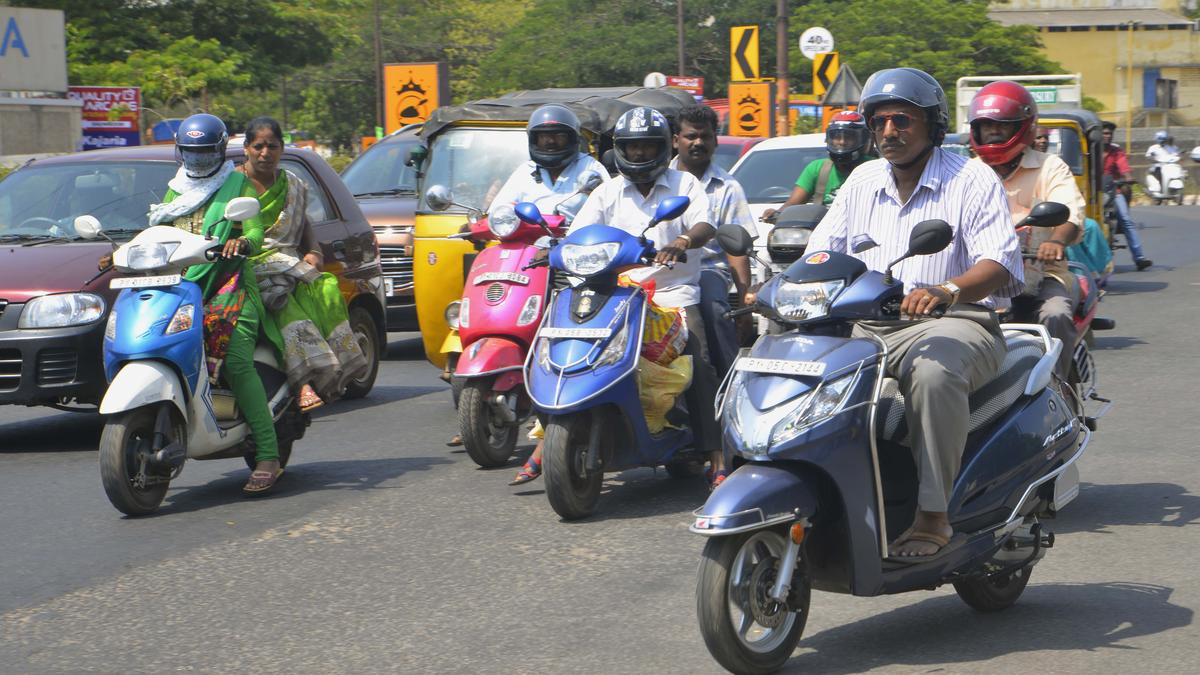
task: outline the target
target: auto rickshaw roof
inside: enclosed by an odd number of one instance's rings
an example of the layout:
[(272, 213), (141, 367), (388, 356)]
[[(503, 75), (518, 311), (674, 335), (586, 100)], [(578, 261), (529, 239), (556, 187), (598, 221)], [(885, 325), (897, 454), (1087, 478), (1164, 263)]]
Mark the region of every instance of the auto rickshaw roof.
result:
[(603, 88), (571, 88), (524, 90), (508, 93), (496, 98), (478, 100), (455, 106), (444, 106), (436, 109), (422, 127), (421, 138), (427, 139), (438, 134), (447, 126), (461, 121), (509, 121), (526, 122), (534, 111), (542, 105), (553, 103), (562, 104), (575, 112), (585, 130), (597, 135), (605, 133), (612, 129), (620, 115), (632, 108), (640, 106), (652, 107), (674, 121), (683, 107), (695, 104), (695, 99), (685, 90), (673, 88), (607, 87)]
[(1092, 130), (1101, 126), (1101, 119), (1094, 113), (1084, 109), (1072, 108), (1067, 109), (1050, 109), (1039, 111), (1039, 121), (1044, 120), (1065, 119), (1079, 124), (1086, 134)]

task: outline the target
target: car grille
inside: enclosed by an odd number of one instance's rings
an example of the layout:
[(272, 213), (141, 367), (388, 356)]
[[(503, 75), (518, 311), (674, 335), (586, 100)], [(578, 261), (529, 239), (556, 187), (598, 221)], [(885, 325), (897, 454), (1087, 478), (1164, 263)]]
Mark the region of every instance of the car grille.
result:
[(15, 349), (0, 349), (0, 391), (12, 391), (17, 389), (20, 383), (22, 363), (22, 359), (20, 351)]
[(503, 298), (505, 289), (503, 285), (497, 282), (489, 285), (485, 292), (486, 300), (490, 303), (498, 303)]
[(413, 288), (413, 262), (411, 256), (404, 256), (404, 247), (380, 247), (380, 258), (383, 276), (393, 280), (394, 291), (409, 290)]
[(76, 379), (78, 368), (78, 357), (75, 351), (70, 349), (56, 349), (39, 352), (37, 367), (37, 378), (38, 384), (43, 386), (65, 384), (72, 382)]

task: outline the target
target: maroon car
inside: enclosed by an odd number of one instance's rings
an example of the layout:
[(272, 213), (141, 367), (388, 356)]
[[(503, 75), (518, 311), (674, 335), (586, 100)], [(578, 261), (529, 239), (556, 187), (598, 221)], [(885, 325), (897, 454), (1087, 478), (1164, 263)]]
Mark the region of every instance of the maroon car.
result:
[[(108, 288), (113, 272), (97, 273), (97, 260), (112, 249), (112, 244), (78, 238), (72, 225), (76, 216), (90, 214), (100, 220), (104, 234), (118, 244), (127, 241), (148, 225), (149, 205), (160, 202), (176, 169), (173, 145), (134, 148), (91, 151), (30, 162), (0, 181), (0, 404), (47, 405), (98, 404), (107, 385), (103, 374), (101, 353), (104, 325), (116, 293)], [(310, 196), (307, 213), (325, 255), (325, 270), (336, 275), (349, 308), (352, 327), (372, 364), (365, 376), (349, 385), (347, 397), (362, 397), (372, 388), (386, 340), (383, 280), (375, 236), (352, 195), (332, 168), (313, 151), (286, 147), (280, 164), (307, 182)], [(236, 163), (244, 160), (241, 147), (230, 146), (229, 155)]]

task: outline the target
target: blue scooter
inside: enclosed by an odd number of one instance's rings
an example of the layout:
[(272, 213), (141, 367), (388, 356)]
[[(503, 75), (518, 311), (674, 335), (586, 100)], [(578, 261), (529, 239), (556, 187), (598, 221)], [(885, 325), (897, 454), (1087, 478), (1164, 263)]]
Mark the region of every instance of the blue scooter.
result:
[[(1061, 394), (1052, 372), (1062, 343), (1037, 324), (1003, 324), (1008, 353), (995, 379), (971, 395), (970, 432), (949, 506), (949, 518), (956, 535), (932, 557), (889, 559), (887, 545), (911, 525), (916, 511), (918, 479), (897, 381), (886, 376), (889, 355), (883, 341), (850, 336), (855, 320), (898, 320), (904, 285), (890, 275), (868, 270), (859, 259), (838, 252), (810, 250), (784, 272), (764, 283), (750, 309), (791, 328), (782, 334), (764, 336), (736, 362), (717, 395), (724, 445), (736, 469), (695, 513), (691, 531), (708, 538), (698, 572), (697, 609), (700, 628), (709, 651), (722, 666), (736, 673), (764, 673), (783, 667), (804, 632), (812, 589), (866, 596), (930, 589), (949, 582), (968, 605), (980, 611), (997, 611), (1015, 603), (1028, 582), (1031, 569), (1055, 541), (1039, 520), (1060, 510), (1079, 493), (1075, 465), (1088, 443), (1095, 421), (1076, 414)], [(945, 221), (927, 221), (914, 227), (905, 258), (936, 253), (950, 244), (954, 235)], [(752, 251), (752, 241), (742, 228), (722, 228), (717, 236), (725, 251), (742, 256)], [(1027, 224), (1051, 227), (1065, 221), (1067, 213), (1061, 203), (1036, 205)]]
[[(640, 401), (636, 374), (648, 299), (642, 288), (618, 286), (618, 272), (625, 268), (650, 264), (658, 252), (643, 234), (658, 223), (676, 218), (686, 210), (691, 200), (683, 196), (664, 199), (640, 237), (610, 226), (595, 225), (575, 230), (551, 248), (548, 257), (532, 264), (548, 264), (555, 270), (584, 279), (581, 284), (558, 291), (551, 299), (525, 363), (525, 381), (536, 410), (547, 415), (542, 464), (547, 495), (553, 509), (565, 520), (579, 519), (594, 513), (604, 472), (665, 465), (671, 475), (687, 475), (704, 458), (691, 449), (691, 430), (667, 428), (655, 435), (649, 431)], [(525, 202), (515, 206), (519, 219), (539, 225), (543, 218), (534, 204)]]

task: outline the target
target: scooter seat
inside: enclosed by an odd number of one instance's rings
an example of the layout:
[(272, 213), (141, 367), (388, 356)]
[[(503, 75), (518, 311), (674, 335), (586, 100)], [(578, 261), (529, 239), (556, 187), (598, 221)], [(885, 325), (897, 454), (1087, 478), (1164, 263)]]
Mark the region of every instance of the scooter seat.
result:
[[(1005, 336), (1008, 351), (996, 377), (970, 395), (970, 418), (968, 432), (973, 432), (997, 420), (1023, 395), (1034, 367), (1045, 353), (1044, 345), (1040, 339), (1026, 332), (1006, 331)], [(877, 431), (879, 438), (906, 446), (910, 445), (909, 431), (905, 416), (905, 399), (899, 388), (899, 381), (892, 378), (885, 378), (877, 413)]]

